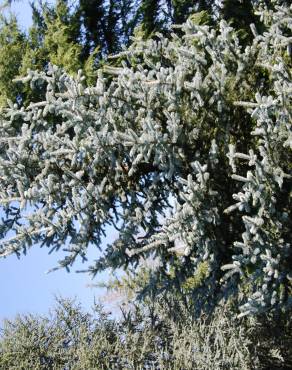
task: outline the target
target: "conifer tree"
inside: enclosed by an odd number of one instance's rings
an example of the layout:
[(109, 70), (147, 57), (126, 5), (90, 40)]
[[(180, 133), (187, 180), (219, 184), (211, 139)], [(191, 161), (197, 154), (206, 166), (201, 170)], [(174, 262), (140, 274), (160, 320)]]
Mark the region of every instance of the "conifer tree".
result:
[(161, 2), (156, 0), (143, 0), (140, 8), (142, 21), (142, 27), (146, 37), (149, 37), (150, 34), (161, 29), (161, 20), (159, 20), (159, 18), (161, 7)]
[(87, 87), (81, 70), (75, 77), (51, 64), (46, 72), (31, 72), (20, 80), (33, 88), (43, 86), (46, 90), (45, 95), (20, 108), (12, 102), (1, 120), (0, 201), (4, 215), (1, 226), (1, 255), (20, 254), (38, 242), (56, 251), (65, 245), (67, 255), (59, 264), (69, 269), (79, 256), (85, 260), (88, 246), (94, 243), (99, 249), (108, 224), (120, 231), (117, 240), (105, 249), (89, 269), (92, 275), (108, 268), (138, 266), (141, 257), (153, 256), (159, 263), (152, 273), (144, 292), (174, 290), (188, 296), (198, 312), (212, 308), (224, 297), (231, 296), (237, 300), (242, 315), (291, 307), (291, 82), (291, 8), (277, 6), (276, 11), (263, 10), (261, 14), (266, 30), (262, 35), (252, 25), (253, 39), (245, 48), (241, 45), (236, 31), (222, 19), (218, 30), (206, 25), (198, 25), (193, 17), (181, 26), (182, 37), (173, 34), (170, 39), (157, 35), (157, 39), (138, 40), (117, 56), (122, 59), (121, 67), (105, 66), (99, 70), (96, 83)]
[(19, 315), (15, 319), (5, 320), (0, 331), (0, 368), (12, 370), (25, 369), (53, 370), (70, 369), (80, 370), (89, 369), (119, 369), (188, 370), (211, 370), (234, 369), (249, 370), (255, 368), (259, 370), (279, 369), (284, 370), (290, 369), (292, 364), (292, 347), (291, 318), (281, 314), (276, 321), (269, 320), (263, 321), (252, 317), (236, 320), (226, 306), (219, 307), (210, 318), (195, 320), (185, 310), (176, 315), (180, 306), (177, 301), (175, 308), (168, 307), (165, 301), (157, 299), (149, 303), (137, 304), (129, 312), (124, 309), (120, 318), (113, 320), (103, 308), (96, 304), (90, 312), (83, 311), (81, 306), (69, 300), (57, 299), (56, 306), (50, 309), (50, 314), (45, 316), (33, 314)]
[(21, 92), (20, 86), (13, 83), (13, 79), (20, 74), (21, 68), (21, 62), (24, 48), (26, 49), (27, 42), (24, 34), (20, 30), (17, 24), (15, 17), (7, 18), (0, 16), (0, 108), (6, 105), (7, 99), (14, 99), (20, 98)]
[(1, 84), (0, 101), (0, 106), (5, 106), (7, 103), (7, 99), (16, 100), (20, 103), (35, 99), (34, 94), (41, 94), (41, 90), (37, 92), (13, 82), (15, 78), (26, 74), (28, 69), (37, 70), (42, 70), (47, 68), (49, 62), (56, 64), (64, 68), (68, 72), (72, 74), (77, 73), (78, 69), (82, 68), (88, 80), (92, 82), (96, 79), (96, 60), (98, 49), (93, 50), (86, 58), (84, 55), (84, 46), (80, 41), (80, 24), (76, 9), (71, 9), (66, 0), (59, 0), (52, 6), (45, 4), (32, 4), (33, 9), (33, 24), (29, 29), (28, 34), (21, 32), (16, 19), (13, 15), (1, 17), (0, 32), (1, 43), (0, 50), (1, 65), (0, 78)]
[(182, 1), (178, 0), (172, 0), (171, 3), (172, 7), (173, 21), (174, 24), (181, 24), (186, 21), (186, 20), (191, 13), (205, 11), (211, 16), (213, 12), (212, 7), (212, 3), (215, 3), (214, 2), (206, 0), (195, 1), (185, 0)]

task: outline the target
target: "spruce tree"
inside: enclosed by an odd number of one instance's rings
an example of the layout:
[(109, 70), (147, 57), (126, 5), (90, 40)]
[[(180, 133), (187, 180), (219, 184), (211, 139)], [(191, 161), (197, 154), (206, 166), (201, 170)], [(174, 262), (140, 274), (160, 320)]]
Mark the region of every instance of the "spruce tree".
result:
[(21, 108), (11, 102), (1, 121), (0, 198), (4, 215), (1, 226), (1, 256), (24, 252), (38, 242), (52, 251), (64, 247), (67, 255), (59, 264), (69, 269), (78, 256), (85, 260), (87, 248), (93, 243), (99, 249), (108, 224), (118, 229), (119, 235), (115, 242), (104, 249), (88, 270), (93, 274), (108, 269), (139, 265), (140, 257), (153, 256), (158, 262), (143, 293), (175, 290), (195, 303), (195, 311), (209, 310), (223, 298), (230, 296), (237, 300), (242, 315), (291, 307), (291, 56), (290, 52), (291, 8), (278, 7), (276, 12), (265, 10), (260, 13), (267, 29), (262, 35), (252, 25), (253, 39), (246, 47), (241, 47), (236, 30), (222, 20), (217, 30), (207, 25), (199, 25), (191, 18), (181, 26), (182, 37), (173, 34), (170, 39), (157, 35), (157, 39), (139, 40), (118, 56), (123, 59), (120, 67), (106, 66), (99, 70), (95, 85), (86, 86), (82, 70), (74, 77), (52, 64), (45, 72), (31, 72), (21, 81), (33, 87), (43, 86), (46, 90), (45, 96)]

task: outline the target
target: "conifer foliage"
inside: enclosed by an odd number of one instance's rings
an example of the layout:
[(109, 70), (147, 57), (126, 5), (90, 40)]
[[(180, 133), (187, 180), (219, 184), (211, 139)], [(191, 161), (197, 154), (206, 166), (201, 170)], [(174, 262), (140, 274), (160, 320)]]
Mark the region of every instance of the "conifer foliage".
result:
[[(81, 70), (75, 78), (53, 64), (44, 72), (30, 71), (21, 81), (32, 88), (45, 87), (45, 96), (24, 106), (11, 102), (0, 120), (0, 201), (4, 216), (1, 223), (1, 256), (24, 252), (36, 242), (56, 251), (65, 246), (66, 256), (59, 264), (69, 269), (79, 256), (85, 260), (87, 249), (91, 243), (99, 248), (108, 224), (120, 232), (116, 241), (100, 252), (100, 256), (88, 269), (93, 275), (108, 268), (126, 268), (130, 265), (138, 265), (141, 257), (153, 256), (159, 262), (153, 270), (145, 291), (184, 291), (185, 285), (198, 311), (208, 309), (225, 296), (236, 297), (242, 315), (291, 306), (292, 273), (291, 226), (291, 153), (292, 143), (291, 120), (291, 45), (292, 7), (278, 6), (275, 11), (261, 10), (259, 14), (266, 30), (262, 34), (252, 25), (253, 39), (246, 47), (241, 45), (236, 31), (223, 20), (217, 29), (197, 23), (200, 17), (192, 17), (180, 27), (181, 35), (173, 34), (169, 39), (157, 33), (155, 39), (144, 40), (136, 38), (131, 46), (118, 55), (121, 61), (120, 67), (106, 66), (99, 70), (96, 85), (86, 86)], [(194, 278), (203, 267), (203, 278)]]
[[(182, 312), (180, 316), (173, 317), (174, 310), (168, 310), (163, 299), (137, 306), (130, 311), (123, 310), (123, 316), (115, 320), (99, 305), (95, 305), (90, 312), (86, 312), (74, 302), (58, 298), (55, 307), (51, 308), (49, 315), (41, 316), (33, 314), (27, 315), (19, 315), (13, 320), (5, 320), (0, 331), (0, 368), (12, 370), (26, 369), (49, 370), (62, 370), (66, 369), (83, 370), (95, 369), (106, 370), (119, 369), (186, 370), (211, 370), (234, 369), (249, 370), (253, 369), (262, 370), (278, 369), (285, 370), (291, 369), (292, 359), (291, 354), (292, 350), (291, 319), (282, 314), (275, 321), (268, 318), (258, 320), (254, 317), (247, 317), (237, 320), (227, 307), (218, 307), (208, 319), (204, 317), (197, 320), (192, 319), (188, 312)], [(176, 307), (180, 306), (176, 300)]]

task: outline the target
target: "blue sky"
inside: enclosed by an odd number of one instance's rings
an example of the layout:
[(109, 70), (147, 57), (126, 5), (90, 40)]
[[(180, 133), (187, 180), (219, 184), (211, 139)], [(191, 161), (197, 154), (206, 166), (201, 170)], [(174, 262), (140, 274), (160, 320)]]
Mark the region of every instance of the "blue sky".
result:
[(16, 14), (17, 17), (22, 27), (26, 29), (30, 26), (31, 22), (31, 8), (29, 4), (29, 1), (22, 0), (20, 1), (13, 1), (11, 7), (12, 10), (14, 14)]
[[(58, 254), (48, 255), (47, 249), (41, 249), (35, 246), (27, 254), (19, 259), (15, 256), (11, 256), (5, 259), (0, 259), (0, 321), (4, 318), (11, 318), (18, 313), (26, 313), (30, 312), (44, 314), (54, 303), (54, 296), (59, 295), (66, 297), (76, 298), (82, 304), (84, 308), (88, 309), (94, 304), (94, 298), (101, 299), (106, 291), (96, 288), (91, 288), (87, 286), (107, 279), (109, 274), (103, 274), (93, 280), (85, 273), (80, 274), (74, 273), (75, 270), (84, 268), (84, 265), (78, 264), (73, 268), (71, 273), (61, 270), (48, 274), (44, 272), (57, 265), (57, 261), (61, 258)], [(12, 10), (17, 16), (22, 28), (27, 29), (31, 23), (31, 14), (29, 2), (24, 0), (13, 2)], [(97, 255), (98, 251), (93, 248), (89, 252), (89, 257), (92, 261)], [(104, 243), (108, 242), (115, 237), (111, 232)]]

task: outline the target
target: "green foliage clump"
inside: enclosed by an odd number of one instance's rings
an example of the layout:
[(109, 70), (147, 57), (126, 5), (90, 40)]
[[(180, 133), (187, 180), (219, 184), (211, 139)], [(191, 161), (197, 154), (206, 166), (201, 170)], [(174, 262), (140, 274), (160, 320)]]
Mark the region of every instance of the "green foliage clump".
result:
[(7, 99), (24, 104), (28, 101), (35, 99), (35, 93), (15, 82), (14, 79), (20, 76), (26, 75), (28, 70), (42, 70), (47, 68), (49, 62), (56, 64), (65, 69), (69, 73), (76, 74), (79, 69), (83, 68), (89, 81), (96, 77), (94, 71), (95, 67), (94, 56), (97, 54), (95, 49), (88, 57), (83, 58), (82, 52), (83, 48), (78, 39), (78, 35), (74, 35), (76, 24), (76, 20), (74, 23), (74, 14), (70, 14), (70, 9), (66, 2), (59, 0), (53, 8), (46, 5), (40, 5), (40, 9), (33, 7), (34, 17), (34, 21), (27, 34), (20, 31), (16, 18), (12, 15), (5, 17), (1, 15), (0, 30), (0, 57), (1, 61), (0, 78), (0, 108), (7, 105)]
[(19, 87), (13, 81), (14, 78), (21, 73), (21, 62), (24, 49), (25, 50), (27, 42), (25, 36), (18, 27), (16, 19), (12, 17), (8, 20), (1, 15), (0, 18), (0, 108), (7, 104), (7, 99), (14, 100), (18, 97)]
[(209, 265), (207, 261), (204, 261), (199, 264), (196, 271), (195, 271), (194, 275), (186, 279), (182, 285), (182, 287), (186, 292), (195, 290), (197, 288), (208, 278), (209, 274)]

